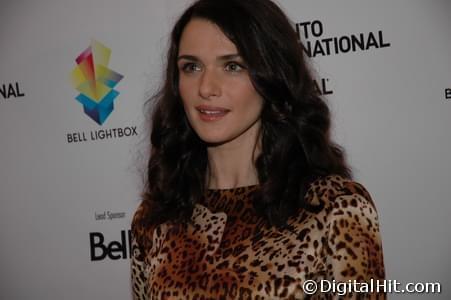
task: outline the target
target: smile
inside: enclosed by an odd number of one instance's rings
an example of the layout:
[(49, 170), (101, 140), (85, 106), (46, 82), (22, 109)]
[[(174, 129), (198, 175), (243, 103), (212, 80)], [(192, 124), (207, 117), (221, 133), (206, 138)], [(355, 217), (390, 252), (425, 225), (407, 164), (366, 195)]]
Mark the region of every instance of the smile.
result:
[(198, 106), (196, 106), (196, 110), (200, 113), (200, 119), (204, 121), (216, 121), (222, 118), (228, 113), (230, 112), (230, 110), (225, 108), (219, 107), (214, 107), (202, 105)]

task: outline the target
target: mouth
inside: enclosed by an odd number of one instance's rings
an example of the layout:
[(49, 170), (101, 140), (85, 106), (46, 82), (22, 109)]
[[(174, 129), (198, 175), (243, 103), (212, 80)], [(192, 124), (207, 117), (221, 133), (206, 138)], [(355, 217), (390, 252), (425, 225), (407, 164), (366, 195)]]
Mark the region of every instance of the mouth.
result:
[(226, 114), (230, 112), (230, 110), (225, 108), (220, 107), (216, 107), (203, 105), (200, 105), (195, 107), (196, 109), (199, 113), (200, 119), (204, 121), (216, 121), (222, 119)]

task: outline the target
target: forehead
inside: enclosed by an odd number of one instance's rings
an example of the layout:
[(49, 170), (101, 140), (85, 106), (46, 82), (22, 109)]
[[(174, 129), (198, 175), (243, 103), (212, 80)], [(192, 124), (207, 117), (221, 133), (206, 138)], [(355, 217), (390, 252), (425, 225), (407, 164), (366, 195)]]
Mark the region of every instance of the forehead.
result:
[(200, 55), (211, 56), (224, 55), (232, 53), (237, 53), (237, 48), (225, 35), (217, 25), (205, 19), (197, 18), (190, 20), (183, 30), (179, 47), (179, 55), (187, 54), (192, 55)]

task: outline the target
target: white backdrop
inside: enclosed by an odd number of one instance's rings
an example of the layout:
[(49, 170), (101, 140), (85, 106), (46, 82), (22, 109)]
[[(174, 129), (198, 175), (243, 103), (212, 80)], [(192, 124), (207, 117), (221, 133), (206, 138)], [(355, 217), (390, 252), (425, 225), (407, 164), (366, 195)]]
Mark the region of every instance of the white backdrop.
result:
[[(0, 264), (0, 299), (130, 299), (128, 232), (132, 215), (139, 202), (142, 180), (140, 173), (144, 167), (147, 137), (143, 105), (147, 95), (159, 85), (169, 30), (175, 19), (190, 1), (144, 0), (121, 1), (117, 0), (42, 1), (20, 0), (3, 3), (0, 12)], [(320, 84), (324, 83), (333, 112), (336, 140), (346, 148), (357, 180), (365, 185), (372, 195), (379, 210), (387, 277), (402, 282), (442, 282), (442, 293), (434, 295), (391, 295), (391, 299), (411, 298), (446, 299), (451, 298), (450, 285), (451, 219), (448, 215), (451, 211), (451, 99), (446, 98), (446, 90), (451, 88), (451, 2), (446, 0), (423, 1), (417, 0), (346, 1), (278, 0), (298, 28), (302, 38), (306, 29), (312, 45), (326, 46), (324, 39), (364, 35), (365, 39), (374, 34), (376, 43), (367, 50), (327, 55), (318, 54), (313, 58)], [(82, 105), (74, 99), (79, 93), (72, 85), (70, 77), (76, 58), (90, 45), (92, 38), (111, 49), (109, 68), (125, 77), (115, 87), (119, 94), (114, 103), (114, 110), (103, 125), (98, 125), (85, 114)], [(135, 128), (138, 135), (92, 140), (91, 134), (119, 128)], [(68, 143), (68, 136), (86, 137), (86, 141)], [(298, 24), (316, 21), (312, 32), (310, 27)]]

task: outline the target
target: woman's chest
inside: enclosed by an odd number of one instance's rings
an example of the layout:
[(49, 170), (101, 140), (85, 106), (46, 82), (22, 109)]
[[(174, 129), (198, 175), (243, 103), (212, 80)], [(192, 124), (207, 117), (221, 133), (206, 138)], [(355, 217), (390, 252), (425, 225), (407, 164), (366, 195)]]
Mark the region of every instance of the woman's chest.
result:
[[(218, 299), (227, 298), (253, 299), (257, 297), (276, 299), (281, 298), (285, 299), (295, 295), (297, 299), (302, 299), (302, 283), (307, 279), (324, 272), (324, 264), (322, 260), (321, 232), (313, 232), (309, 230), (278, 230), (265, 228), (258, 222), (243, 222), (237, 218), (222, 219), (218, 218), (218, 222), (202, 223), (191, 226), (185, 231), (169, 231), (148, 257), (150, 293), (157, 293), (153, 296), (163, 297), (166, 293), (172, 297), (190, 298), (201, 297)], [(310, 226), (306, 223), (306, 229)]]

